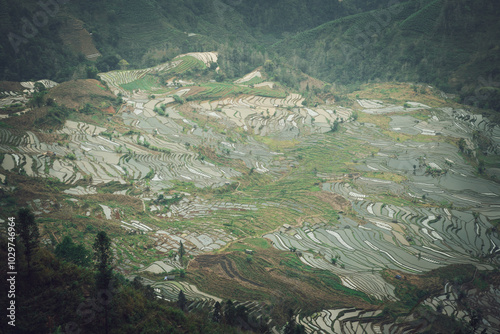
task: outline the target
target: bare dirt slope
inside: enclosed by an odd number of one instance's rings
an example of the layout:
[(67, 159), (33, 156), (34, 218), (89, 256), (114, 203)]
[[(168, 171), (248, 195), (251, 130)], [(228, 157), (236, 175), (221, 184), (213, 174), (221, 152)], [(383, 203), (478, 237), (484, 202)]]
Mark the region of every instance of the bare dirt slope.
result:
[(93, 41), (92, 36), (83, 26), (83, 22), (79, 20), (69, 17), (67, 17), (64, 24), (61, 29), (60, 36), (63, 41), (63, 43), (76, 53), (85, 55), (86, 58), (93, 60), (100, 56), (99, 52), (95, 46)]

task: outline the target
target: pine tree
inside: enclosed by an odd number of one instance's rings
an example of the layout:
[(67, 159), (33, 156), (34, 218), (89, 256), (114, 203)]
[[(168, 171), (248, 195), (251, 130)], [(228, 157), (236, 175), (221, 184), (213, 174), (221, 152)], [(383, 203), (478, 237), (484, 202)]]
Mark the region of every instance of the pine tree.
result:
[(30, 275), (31, 261), (32, 257), (34, 253), (38, 247), (40, 234), (39, 235), (39, 230), (33, 214), (29, 209), (23, 208), (18, 211), (18, 229), (20, 237), (24, 243), (26, 260), (27, 260), (28, 270), (28, 275)]
[[(96, 274), (96, 287), (98, 291), (108, 289), (112, 278), (112, 267), (111, 265), (112, 261), (111, 240), (103, 230), (96, 235), (95, 241), (93, 245), (94, 253), (94, 258), (96, 262), (97, 273)], [(109, 301), (105, 303), (104, 302), (105, 332), (107, 334), (109, 333), (108, 309)]]
[(181, 289), (178, 295), (178, 297), (177, 306), (183, 311), (185, 311), (187, 306), (187, 300), (183, 291)]

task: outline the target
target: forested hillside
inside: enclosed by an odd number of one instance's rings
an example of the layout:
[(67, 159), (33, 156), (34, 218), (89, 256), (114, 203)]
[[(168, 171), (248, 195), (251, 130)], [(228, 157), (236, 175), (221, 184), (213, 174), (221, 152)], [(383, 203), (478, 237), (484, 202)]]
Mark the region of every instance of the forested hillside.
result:
[(396, 4), (387, 9), (366, 12), (332, 21), (284, 40), (274, 45), (273, 50), (290, 60), (291, 64), (309, 74), (330, 82), (349, 84), (370, 81), (416, 81), (433, 84), (446, 91), (460, 93), (462, 101), (488, 108), (500, 109), (499, 79), (500, 75), (500, 64), (498, 32), (500, 28), (498, 17), (500, 13), (500, 3), (491, 1), (447, 0), (428, 0), (424, 1), (412, 1)]
[[(167, 61), (179, 54), (195, 51), (221, 51), (223, 76), (230, 78), (240, 76), (270, 59), (278, 66), (290, 66), (330, 83), (346, 85), (378, 80), (417, 81), (435, 85), (448, 92), (460, 94), (462, 101), (482, 107), (499, 109), (498, 77), (499, 73), (498, 39), (500, 6), (496, 1), (448, 0), (396, 1), (382, 0), (363, 1), (359, 0), (334, 1), (316, 0), (243, 1), (239, 0), (160, 0), (148, 1), (112, 0), (101, 2), (81, 0), (43, 6), (33, 0), (18, 1), (0, 0), (1, 16), (0, 79), (17, 81), (47, 78), (57, 81), (80, 78), (95, 77), (95, 73), (118, 69), (120, 60), (131, 68), (143, 68)], [(97, 49), (99, 54), (91, 55), (82, 53), (78, 46), (86, 43), (90, 49)]]

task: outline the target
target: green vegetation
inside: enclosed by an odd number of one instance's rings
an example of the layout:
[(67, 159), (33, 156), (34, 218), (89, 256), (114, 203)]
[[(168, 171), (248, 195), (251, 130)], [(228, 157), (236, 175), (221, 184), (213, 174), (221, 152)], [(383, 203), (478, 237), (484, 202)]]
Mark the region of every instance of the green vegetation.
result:
[(238, 95), (242, 94), (255, 95), (265, 97), (284, 98), (288, 95), (284, 92), (279, 90), (275, 90), (264, 87), (257, 88), (245, 87), (230, 83), (207, 83), (200, 86), (206, 89), (194, 95), (189, 96), (188, 99), (192, 100), (215, 99), (219, 99)]
[(160, 87), (159, 80), (155, 77), (150, 75), (146, 75), (141, 78), (136, 80), (129, 83), (120, 85), (123, 89), (130, 91), (136, 90), (139, 89), (145, 91), (150, 91)]
[(173, 68), (162, 73), (162, 76), (165, 76), (166, 74), (170, 75), (174, 74), (175, 75), (184, 74), (188, 75), (203, 70), (207, 68), (203, 62), (191, 56), (184, 56), (176, 59), (173, 61), (182, 61), (180, 65), (176, 66)]
[(163, 195), (165, 194), (159, 194), (157, 199), (153, 201), (155, 204), (159, 205), (163, 205), (167, 207), (167, 208), (171, 205), (179, 203), (182, 200), (183, 196), (178, 194), (179, 193), (175, 193), (171, 198), (168, 198)]
[[(27, 263), (28, 277), (31, 273), (31, 261), (33, 257), (39, 246), (40, 233), (37, 222), (35, 220), (34, 214), (28, 209), (20, 209), (17, 215), (18, 220), (17, 229), (13, 229), (13, 231), (18, 231), (21, 240), (24, 246), (24, 253)], [(15, 233), (12, 235), (8, 235), (12, 238), (8, 241), (15, 240)]]
[[(77, 266), (70, 262), (62, 261), (47, 249), (42, 248), (33, 253), (33, 272), (28, 276), (26, 258), (19, 253), (16, 263), (19, 273), (16, 277), (16, 305), (23, 305), (23, 311), (16, 314), (16, 330), (23, 332), (58, 332), (65, 331), (69, 328), (78, 329), (84, 332), (105, 332), (105, 314), (107, 312), (110, 320), (108, 324), (110, 333), (145, 332), (194, 333), (242, 333), (237, 324), (233, 327), (225, 323), (206, 322), (206, 315), (201, 311), (184, 312), (177, 307), (176, 303), (159, 300), (150, 286), (145, 285), (141, 279), (136, 279), (132, 282), (125, 279), (121, 274), (111, 273), (111, 285), (106, 286), (106, 290), (98, 290), (95, 284), (94, 273), (91, 269)], [(7, 242), (2, 239), (0, 250), (2, 257), (7, 257)], [(0, 331), (9, 332), (7, 321), (0, 323)], [(88, 318), (82, 318), (77, 310), (86, 310)], [(57, 314), (50, 323), (45, 319)], [(65, 240), (66, 245), (73, 244)], [(61, 248), (68, 250), (67, 246)], [(47, 308), (47, 304), (52, 306)]]
[[(299, 260), (296, 253), (282, 252), (272, 248), (263, 248), (253, 247), (254, 253), (249, 255), (238, 249), (242, 246), (234, 242), (230, 247), (219, 255), (203, 255), (196, 258), (190, 265), (188, 280), (207, 291), (229, 297), (237, 291), (239, 300), (260, 300), (274, 303), (272, 318), (280, 323), (286, 324), (286, 314), (280, 311), (285, 305), (290, 308), (301, 308), (301, 314), (311, 314), (322, 309), (322, 305), (333, 304), (340, 306), (350, 302), (359, 305), (375, 305), (379, 303), (365, 294), (345, 287), (341, 283), (338, 277), (327, 271), (315, 269), (305, 265)], [(208, 268), (214, 268), (220, 266), (225, 269), (216, 273)], [(247, 238), (243, 241), (243, 245), (248, 244), (251, 239)]]
[(240, 84), (243, 85), (249, 85), (247, 86), (258, 84), (264, 82), (264, 80), (260, 77), (256, 76), (251, 79)]
[[(293, 73), (296, 69), (331, 83), (347, 85), (376, 80), (388, 81), (392, 80), (426, 82), (460, 94), (461, 101), (480, 107), (499, 109), (500, 91), (496, 85), (496, 48), (499, 6), (496, 2), (464, 0), (435, 0), (394, 2), (387, 0), (366, 1), (350, 0), (335, 2), (320, 0), (313, 3), (297, 3), (292, 0), (281, 0), (271, 3), (262, 0), (221, 6), (216, 0), (182, 0), (175, 3), (156, 1), (146, 2), (110, 0), (99, 6), (91, 2), (76, 1), (63, 9), (69, 16), (83, 21), (101, 55), (94, 63), (71, 51), (67, 44), (59, 42), (59, 33), (67, 34), (66, 21), (61, 17), (51, 17), (49, 24), (37, 28), (36, 38), (24, 39), (21, 35), (11, 43), (8, 33), (1, 35), (2, 45), (8, 45), (0, 55), (1, 64), (10, 64), (1, 75), (2, 79), (22, 81), (31, 78), (49, 78), (59, 82), (71, 78), (94, 78), (97, 73), (123, 68), (144, 68), (171, 61), (178, 55), (192, 51), (217, 50), (220, 54), (218, 79), (238, 78), (260, 66), (272, 77), (290, 87), (297, 86), (299, 75)], [(3, 6), (2, 30), (22, 32), (23, 17), (33, 17), (38, 7), (35, 0), (22, 2), (6, 2)], [(192, 75), (208, 68), (198, 60), (186, 55), (181, 64), (170, 71), (170, 75)], [(157, 88), (158, 80), (155, 73), (123, 86), (127, 90)], [(254, 78), (248, 84), (258, 83), (261, 79)]]
[(438, 21), (441, 10), (442, 10), (443, 2), (442, 0), (435, 0), (431, 1), (421, 9), (411, 15), (399, 24), (402, 30), (410, 30), (414, 32), (421, 33), (430, 33), (433, 29)]
[(91, 264), (91, 258), (90, 251), (86, 249), (84, 245), (80, 244), (75, 244), (70, 236), (65, 236), (62, 242), (58, 244), (55, 248), (55, 255), (62, 260), (68, 261), (80, 266), (87, 267)]
[[(435, 0), (416, 3), (410, 1), (394, 4), (391, 8), (344, 17), (303, 32), (279, 42), (271, 48), (281, 56), (293, 58), (297, 66), (308, 74), (330, 82), (348, 84), (372, 80), (393, 81), (411, 81), (431, 83), (445, 90), (460, 93), (461, 101), (481, 107), (500, 110), (500, 95), (492, 84), (483, 79), (490, 77), (497, 67), (495, 63), (490, 61), (494, 51), (488, 45), (491, 40), (498, 40), (492, 33), (499, 24), (492, 13), (498, 13), (499, 7), (488, 7), (485, 1), (460, 0), (456, 2), (443, 0)], [(486, 34), (474, 35), (484, 29)], [(465, 63), (469, 64), (466, 68), (459, 66)], [(473, 39), (468, 33), (474, 34)], [(452, 84), (451, 77), (455, 78)]]
[(430, 175), (434, 177), (437, 177), (443, 175), (447, 173), (447, 170), (444, 170), (442, 169), (429, 166), (427, 166), (425, 171), (426, 175)]
[(35, 125), (42, 127), (61, 127), (65, 122), (68, 117), (73, 110), (64, 106), (57, 106), (49, 108), (45, 115), (39, 118), (35, 121)]
[[(496, 73), (496, 40), (491, 31), (497, 28), (498, 4), (467, 0), (430, 0), (393, 3), (388, 0), (298, 1), (286, 0), (224, 3), (222, 10), (216, 0), (138, 1), (114, 0), (99, 4), (75, 0), (50, 22), (51, 29), (40, 29), (40, 40), (49, 41), (47, 51), (36, 40), (25, 45), (27, 50), (16, 61), (5, 47), (0, 53), (0, 60), (13, 66), (2, 70), (0, 76), (34, 78), (51, 73), (47, 62), (59, 62), (53, 78), (96, 77), (97, 72), (128, 68), (132, 69), (179, 61), (179, 65), (160, 71), (147, 70), (120, 88), (160, 101), (171, 96), (175, 103), (155, 105), (154, 113), (168, 118), (132, 114), (128, 104), (116, 115), (106, 108), (123, 103), (123, 96), (114, 97), (102, 83), (83, 79), (95, 90), (83, 97), (69, 96), (73, 89), (62, 90), (57, 97), (37, 84), (30, 101), (31, 113), (0, 122), (3, 137), (18, 117), (35, 123), (28, 136), (12, 139), (0, 157), (5, 163), (6, 186), (0, 189), (2, 210), (15, 214), (19, 204), (38, 208), (44, 247), (38, 247), (39, 232), (31, 222), (31, 235), (21, 235), (20, 263), (26, 274), (20, 275), (20, 287), (27, 289), (19, 298), (32, 318), (22, 315), (21, 332), (60, 332), (68, 322), (77, 322), (84, 332), (139, 332), (206, 333), (233, 332), (238, 310), (230, 299), (199, 315), (190, 311), (189, 291), (180, 291), (178, 304), (158, 301), (148, 279), (160, 284), (174, 283), (177, 288), (188, 282), (219, 298), (259, 301), (275, 308), (268, 313), (288, 333), (302, 331), (294, 322), (294, 310), (305, 316), (326, 308), (351, 307), (366, 309), (384, 308), (383, 318), (439, 314), (420, 306), (423, 300), (442, 291), (442, 282), (449, 282), (457, 289), (472, 286), (486, 292), (493, 281), (490, 271), (478, 272), (471, 266), (458, 266), (402, 278), (394, 271), (386, 270), (384, 276), (396, 289), (397, 302), (377, 301), (364, 293), (346, 287), (334, 273), (307, 266), (304, 251), (335, 271), (349, 267), (349, 262), (340, 258), (341, 249), (333, 248), (333, 253), (301, 248), (307, 242), (298, 236), (285, 252), (279, 251), (263, 236), (272, 231), (293, 238), (294, 229), (282, 226), (286, 224), (312, 230), (326, 228), (362, 227), (367, 222), (359, 212), (368, 207), (359, 197), (342, 193), (350, 187), (367, 195), (366, 202), (383, 202), (373, 208), (393, 217), (389, 204), (413, 208), (416, 213), (401, 220), (404, 210), (397, 210), (391, 225), (393, 233), (371, 229), (386, 242), (418, 244), (418, 229), (412, 230), (405, 222), (422, 223), (419, 210), (425, 206), (428, 213), (455, 204), (436, 200), (440, 193), (420, 195), (409, 184), (417, 177), (440, 177), (448, 171), (426, 165), (423, 157), (409, 163), (394, 160), (403, 152), (415, 160), (415, 142), (454, 144), (462, 154), (444, 163), (458, 171), (464, 157), (481, 177), (493, 179), (490, 168), (498, 166), (499, 157), (491, 153), (495, 142), (478, 130), (471, 134), (476, 153), (468, 148), (469, 140), (440, 136), (408, 135), (390, 128), (391, 117), (402, 115), (429, 122), (444, 115), (438, 107), (456, 105), (427, 84), (453, 91), (480, 96), (475, 106), (495, 106), (496, 76), (491, 76), (481, 89), (465, 84), (472, 76)], [(245, 121), (272, 126), (278, 115), (291, 133), (252, 136), (252, 130), (200, 112), (200, 102), (251, 96), (279, 99), (300, 93), (305, 107), (325, 109), (344, 119), (326, 118), (331, 131), (324, 133), (298, 120), (293, 127), (282, 119), (300, 111), (291, 105), (274, 113), (251, 106), (258, 116), (250, 115)], [(82, 55), (75, 63), (73, 53), (59, 55), (53, 38), (74, 18), (82, 19), (102, 55), (92, 63)], [(169, 272), (181, 278), (180, 282), (159, 282), (160, 274), (148, 273), (129, 282), (114, 272), (113, 265), (125, 274), (136, 275), (142, 267), (163, 259), (175, 260), (178, 254), (182, 268)], [(379, 99), (408, 109), (412, 100), (430, 105), (431, 109), (372, 116), (361, 112), (357, 99)], [(19, 3), (0, 1), (0, 28), (19, 29), (16, 19), (34, 11), (35, 0)], [(83, 324), (75, 310), (98, 290), (112, 290), (113, 295), (95, 316), (95, 324)], [(194, 233), (205, 233), (223, 248), (196, 256)], [(32, 142), (32, 147), (55, 147), (56, 156), (48, 153), (29, 160), (19, 143)], [(203, 50), (218, 51), (218, 62), (207, 65), (192, 56), (175, 57), (179, 54)], [(29, 178), (23, 167), (31, 165), (34, 172), (57, 175), (74, 172), (75, 179)], [(98, 133), (116, 143), (110, 150), (90, 143)], [(233, 81), (256, 68), (264, 74), (240, 85)], [(133, 219), (152, 227), (152, 231), (124, 228)], [(480, 232), (492, 237), (498, 229), (498, 220)], [(435, 213), (436, 218), (426, 222), (436, 228), (448, 218)], [(95, 268), (91, 269), (88, 247), (94, 240)], [(58, 130), (69, 120), (76, 137)], [(377, 19), (390, 4), (390, 18), (384, 23)], [(9, 114), (22, 110), (22, 105), (12, 105), (1, 112)], [(118, 181), (108, 182), (99, 173), (115, 179), (117, 171), (126, 175)], [(479, 262), (491, 259), (484, 249), (482, 255), (471, 253)], [(477, 210), (473, 214), (476, 224), (488, 222)], [(394, 170), (381, 172), (367, 164), (372, 162)], [(264, 80), (274, 81), (274, 88), (254, 86)], [(192, 88), (184, 95), (174, 95), (185, 83)], [(26, 70), (13, 74), (20, 61), (26, 61)], [(210, 103), (210, 108), (222, 113), (222, 103)], [(343, 106), (354, 110), (350, 119), (345, 119)], [(184, 167), (197, 176), (191, 178), (180, 173)], [(170, 181), (178, 175), (193, 182)], [(476, 29), (487, 31), (476, 42)], [(426, 83), (397, 83), (392, 80), (421, 81)], [(220, 172), (204, 174), (214, 164)], [(166, 141), (171, 149), (152, 145)], [(93, 148), (78, 152), (79, 143)], [(379, 24), (377, 31), (366, 31), (370, 25)], [(114, 166), (97, 166), (103, 159)], [(407, 165), (400, 169), (391, 167), (391, 163)], [(392, 139), (395, 153), (387, 153)], [(152, 181), (157, 172), (165, 179)], [(62, 106), (63, 97), (73, 108)], [(311, 123), (324, 121), (320, 114)], [(188, 137), (196, 129), (197, 140)], [(38, 59), (25, 58), (40, 52)], [(180, 246), (171, 246), (181, 236)], [(260, 163), (270, 170), (263, 174)], [(34, 221), (32, 215), (19, 220)], [(458, 24), (458, 17), (470, 32)], [(72, 195), (84, 191), (91, 195)], [(115, 75), (130, 75), (120, 70)], [(318, 75), (324, 82), (308, 75)]]
[(176, 103), (183, 104), (185, 102), (184, 99), (183, 99), (177, 95), (173, 95), (174, 100)]

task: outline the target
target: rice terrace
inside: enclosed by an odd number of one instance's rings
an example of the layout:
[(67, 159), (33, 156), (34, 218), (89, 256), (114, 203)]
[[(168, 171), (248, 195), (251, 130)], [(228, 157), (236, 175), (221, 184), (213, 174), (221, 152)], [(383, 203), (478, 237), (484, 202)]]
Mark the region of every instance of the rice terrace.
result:
[[(27, 208), (40, 231), (33, 255), (17, 220), (17, 241), (18, 291), (16, 322), (20, 333), (67, 333), (75, 323), (81, 332), (134, 333), (495, 333), (500, 327), (500, 124), (494, 101), (487, 106), (478, 92), (472, 105), (445, 90), (434, 77), (383, 77), (370, 62), (376, 78), (350, 82), (346, 74), (318, 54), (318, 42), (327, 58), (337, 54), (328, 47), (350, 37), (349, 27), (363, 24), (369, 12), (392, 7), (390, 26), (401, 30), (404, 36), (427, 36), (421, 22), (431, 22), (437, 27), (451, 6), (448, 1), (423, 1), (420, 7), (404, 1), (372, 8), (363, 1), (347, 0), (336, 5), (348, 12), (367, 10), (307, 29), (306, 24), (296, 32), (278, 19), (277, 8), (268, 10), (281, 23), (282, 35), (265, 34), (264, 17), (247, 24), (261, 25), (264, 47), (239, 45), (238, 40), (255, 41), (243, 31), (227, 37), (250, 4), (240, 1), (222, 1), (210, 18), (200, 14), (211, 6), (185, 12), (204, 18), (190, 30), (161, 6), (133, 4), (106, 17), (123, 29), (118, 32), (101, 23), (93, 25), (62, 13), (81, 13), (76, 3), (61, 11), (61, 45), (86, 55), (69, 80), (47, 78), (0, 81), (0, 218), (3, 240), (9, 238), (9, 220)], [(109, 238), (108, 263), (113, 296), (90, 322), (78, 311), (93, 295), (100, 276), (98, 238), (104, 234)], [(391, 34), (384, 30), (366, 48), (367, 55)], [(444, 72), (456, 83), (470, 74)], [(140, 24), (139, 16), (157, 25), (158, 31)], [(341, 32), (325, 42), (321, 40), (334, 28)], [(121, 51), (115, 62), (107, 53), (112, 48)], [(412, 49), (416, 54), (424, 41), (416, 38)], [(312, 52), (307, 57), (302, 49), (289, 50), (299, 44)], [(499, 90), (491, 79), (485, 89)], [(44, 299), (57, 306), (39, 306)], [(169, 33), (168, 41), (158, 42)]]

